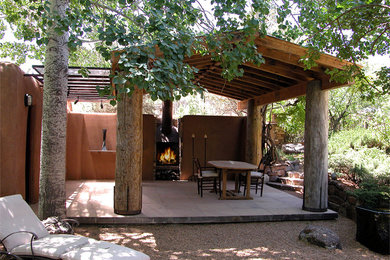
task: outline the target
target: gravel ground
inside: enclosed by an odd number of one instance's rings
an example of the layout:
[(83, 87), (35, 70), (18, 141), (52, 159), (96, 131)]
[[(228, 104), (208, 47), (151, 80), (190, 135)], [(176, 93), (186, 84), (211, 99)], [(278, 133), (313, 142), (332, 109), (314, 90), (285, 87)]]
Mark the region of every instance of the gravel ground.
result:
[[(126, 225), (104, 226), (86, 225), (76, 228), (76, 233), (82, 235), (126, 246), (146, 253), (153, 259), (385, 259), (389, 260), (390, 258), (370, 251), (355, 240), (356, 224), (351, 220), (340, 216), (337, 220), (327, 221), (273, 222), (226, 224), (196, 224), (176, 225), (172, 224), (162, 225)], [(339, 234), (343, 250), (331, 250), (318, 247), (299, 240), (297, 235), (309, 224), (317, 225), (329, 228)]]

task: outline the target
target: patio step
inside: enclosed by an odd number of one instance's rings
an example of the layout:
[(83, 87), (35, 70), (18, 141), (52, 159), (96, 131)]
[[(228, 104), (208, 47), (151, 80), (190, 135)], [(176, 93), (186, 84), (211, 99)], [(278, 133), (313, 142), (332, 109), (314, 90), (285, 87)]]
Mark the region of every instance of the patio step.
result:
[(294, 178), (302, 179), (304, 178), (304, 174), (303, 172), (293, 171), (287, 171), (287, 177)]
[(279, 177), (279, 181), (280, 179), (281, 183), (291, 185), (303, 186), (304, 182), (304, 180), (300, 178), (283, 177)]
[(301, 191), (303, 191), (303, 186), (299, 185), (293, 185), (285, 184), (278, 182), (268, 182), (267, 185), (268, 185), (275, 188), (283, 190)]

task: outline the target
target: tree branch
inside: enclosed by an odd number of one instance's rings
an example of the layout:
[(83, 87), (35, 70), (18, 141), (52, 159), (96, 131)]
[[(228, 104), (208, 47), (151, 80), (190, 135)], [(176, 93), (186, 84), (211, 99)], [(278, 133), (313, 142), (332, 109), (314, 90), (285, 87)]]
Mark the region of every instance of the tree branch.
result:
[(377, 37), (373, 43), (372, 43), (370, 52), (372, 53), (375, 45), (376, 45), (376, 43), (383, 34), (385, 34), (388, 29), (390, 29), (390, 27), (388, 26), (386, 26), (381, 34)]
[(205, 17), (206, 21), (205, 25), (208, 27), (206, 28), (200, 24), (199, 25), (203, 28), (209, 31), (209, 32), (213, 30), (214, 29), (214, 25), (211, 21), (208, 16), (208, 11), (205, 10), (200, 2), (198, 0), (196, 1)]
[(378, 88), (369, 81), (365, 75), (364, 78), (363, 78), (370, 87), (374, 88), (377, 92), (381, 92)]
[[(304, 32), (304, 30), (300, 25), (298, 21), (296, 19), (294, 14), (290, 13), (289, 16), (291, 16), (295, 22), (298, 27), (299, 27), (302, 32)], [(274, 1), (273, 1), (276, 6), (278, 6), (278, 4)], [(284, 3), (286, 2), (283, 0), (283, 4)]]
[(318, 34), (324, 31), (327, 27), (331, 26), (342, 17), (358, 9), (368, 8), (377, 7), (388, 9), (390, 9), (390, 6), (387, 5), (371, 4), (367, 5), (362, 5), (354, 7), (341, 14), (333, 20), (330, 22), (324, 27), (317, 32), (306, 40), (312, 39)]
[[(91, 4), (97, 7), (98, 7), (108, 10), (117, 14), (131, 21), (136, 24), (138, 24), (130, 17), (119, 11), (110, 7), (103, 5), (97, 2), (92, 2), (91, 0)], [(139, 24), (137, 25), (141, 26), (141, 24)]]

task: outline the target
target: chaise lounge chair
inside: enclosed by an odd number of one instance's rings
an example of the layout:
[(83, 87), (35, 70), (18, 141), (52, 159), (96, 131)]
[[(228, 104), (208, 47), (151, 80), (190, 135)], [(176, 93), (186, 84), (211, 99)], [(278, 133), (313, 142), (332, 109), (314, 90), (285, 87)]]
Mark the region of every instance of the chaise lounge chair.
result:
[[(61, 234), (50, 235), (42, 223), (37, 217), (29, 206), (23, 199), (21, 195), (12, 195), (0, 198), (0, 241), (7, 253), (15, 255), (24, 259), (70, 259), (75, 260), (94, 259), (113, 259), (117, 260), (126, 259), (151, 259), (146, 254), (129, 248), (106, 242), (75, 235)], [(0, 256), (6, 253), (2, 252)]]

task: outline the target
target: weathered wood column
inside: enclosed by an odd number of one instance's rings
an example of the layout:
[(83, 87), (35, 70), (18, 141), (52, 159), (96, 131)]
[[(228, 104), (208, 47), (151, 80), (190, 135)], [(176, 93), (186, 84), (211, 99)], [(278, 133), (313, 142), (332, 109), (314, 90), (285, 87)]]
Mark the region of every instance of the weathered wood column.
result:
[(254, 164), (258, 165), (262, 156), (261, 146), (262, 126), (262, 118), (261, 114), (260, 107), (255, 105), (254, 99), (248, 100), (247, 115), (247, 123), (246, 150), (245, 161)]
[(308, 83), (306, 94), (306, 109), (305, 128), (304, 169), (304, 190), (303, 209), (309, 211), (313, 211), (317, 212), (326, 211), (328, 206), (328, 91), (321, 91), (321, 81), (317, 80)]
[(131, 97), (121, 94), (121, 99), (118, 103), (117, 114), (117, 136), (116, 159), (115, 185), (114, 192), (114, 212), (118, 214), (129, 215), (140, 214), (142, 207), (142, 168), (143, 134), (143, 126), (142, 105), (143, 91), (136, 88)]

